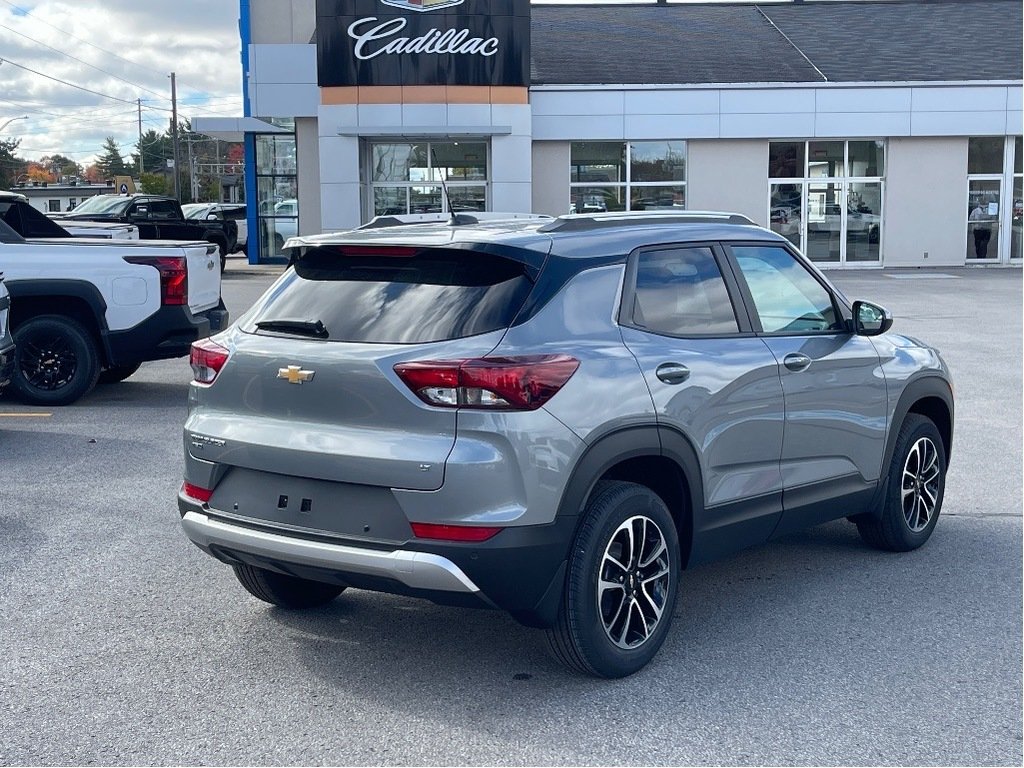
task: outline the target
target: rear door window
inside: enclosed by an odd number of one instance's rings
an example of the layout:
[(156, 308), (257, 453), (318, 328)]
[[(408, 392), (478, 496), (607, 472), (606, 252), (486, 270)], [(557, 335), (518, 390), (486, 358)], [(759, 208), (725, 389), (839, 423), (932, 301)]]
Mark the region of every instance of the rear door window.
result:
[(279, 335), (288, 324), (322, 325), (324, 333), (317, 335), (327, 341), (385, 343), (423, 343), (469, 337), (509, 327), (533, 286), (523, 264), (510, 259), (475, 251), (395, 249), (348, 249), (320, 248), (305, 254), (249, 318), (245, 331)]
[(723, 277), (710, 247), (678, 247), (641, 252), (638, 257), (632, 312), (633, 325), (657, 334), (673, 336), (716, 335), (737, 333), (739, 329), (735, 313)]

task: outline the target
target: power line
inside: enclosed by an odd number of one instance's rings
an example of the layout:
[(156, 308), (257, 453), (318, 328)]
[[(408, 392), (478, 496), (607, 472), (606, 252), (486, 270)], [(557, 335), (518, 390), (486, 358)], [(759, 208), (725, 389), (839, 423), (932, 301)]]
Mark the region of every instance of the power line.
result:
[(5, 58), (0, 58), (0, 65), (4, 64), (8, 64), (26, 71), (73, 88), (105, 98), (135, 106), (136, 102), (95, 91), (46, 74), (17, 63)]
[(127, 84), (138, 88), (143, 91), (156, 95), (162, 99), (167, 97), (138, 83), (128, 80), (104, 69), (81, 59), (67, 52), (35, 39), (6, 25), (0, 24), (0, 27), (20, 36), (28, 40), (58, 53)]

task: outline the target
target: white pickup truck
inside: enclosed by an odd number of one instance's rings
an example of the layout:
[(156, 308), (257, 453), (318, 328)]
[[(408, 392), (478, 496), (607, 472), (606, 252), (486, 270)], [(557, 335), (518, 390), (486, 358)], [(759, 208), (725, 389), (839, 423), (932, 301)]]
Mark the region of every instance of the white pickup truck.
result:
[[(228, 315), (221, 298), (221, 279), (217, 244), (202, 242), (104, 240), (40, 236), (33, 230), (33, 210), (12, 196), (0, 195), (0, 271), (10, 295), (10, 324), (16, 347), (10, 388), (25, 402), (47, 406), (70, 404), (89, 392), (101, 377), (112, 382), (128, 378), (144, 361), (187, 356), (192, 342), (227, 327)], [(16, 230), (24, 223), (31, 237), (27, 239)]]

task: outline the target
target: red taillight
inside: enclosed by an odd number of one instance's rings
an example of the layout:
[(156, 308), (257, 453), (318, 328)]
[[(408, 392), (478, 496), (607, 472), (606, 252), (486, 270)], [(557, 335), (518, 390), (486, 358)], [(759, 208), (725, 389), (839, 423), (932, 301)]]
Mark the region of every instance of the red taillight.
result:
[(421, 523), (411, 523), (412, 531), (417, 538), (464, 542), (481, 542), (491, 538), (501, 531), (501, 527), (462, 526)]
[(227, 349), (208, 339), (202, 339), (193, 343), (190, 350), (190, 364), (194, 373), (194, 380), (199, 383), (206, 384), (211, 384), (215, 379), (227, 361), (230, 353)]
[(580, 361), (566, 355), (543, 355), (535, 356), (483, 358), (447, 361), (425, 361), (395, 364), (394, 370), (412, 391), (426, 403), (437, 406), (470, 408), (492, 410), (535, 410), (552, 398), (577, 370)]
[(133, 257), (123, 257), (126, 262), (156, 267), (160, 275), (161, 295), (161, 305), (179, 306), (187, 304), (188, 284), (186, 258), (182, 256), (163, 256), (157, 257), (147, 256)]
[(208, 489), (201, 488), (186, 481), (182, 486), (182, 493), (189, 498), (205, 503), (209, 501), (212, 496), (213, 491)]

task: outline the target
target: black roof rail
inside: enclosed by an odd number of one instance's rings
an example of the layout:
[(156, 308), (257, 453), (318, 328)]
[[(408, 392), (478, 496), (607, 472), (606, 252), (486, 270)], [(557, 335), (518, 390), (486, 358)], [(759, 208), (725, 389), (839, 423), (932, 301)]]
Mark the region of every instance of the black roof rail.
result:
[(693, 211), (668, 213), (652, 212), (586, 214), (572, 214), (560, 217), (538, 229), (541, 232), (577, 232), (613, 228), (668, 225), (677, 224), (728, 224), (746, 226), (756, 226), (755, 222), (743, 215), (738, 213)]

